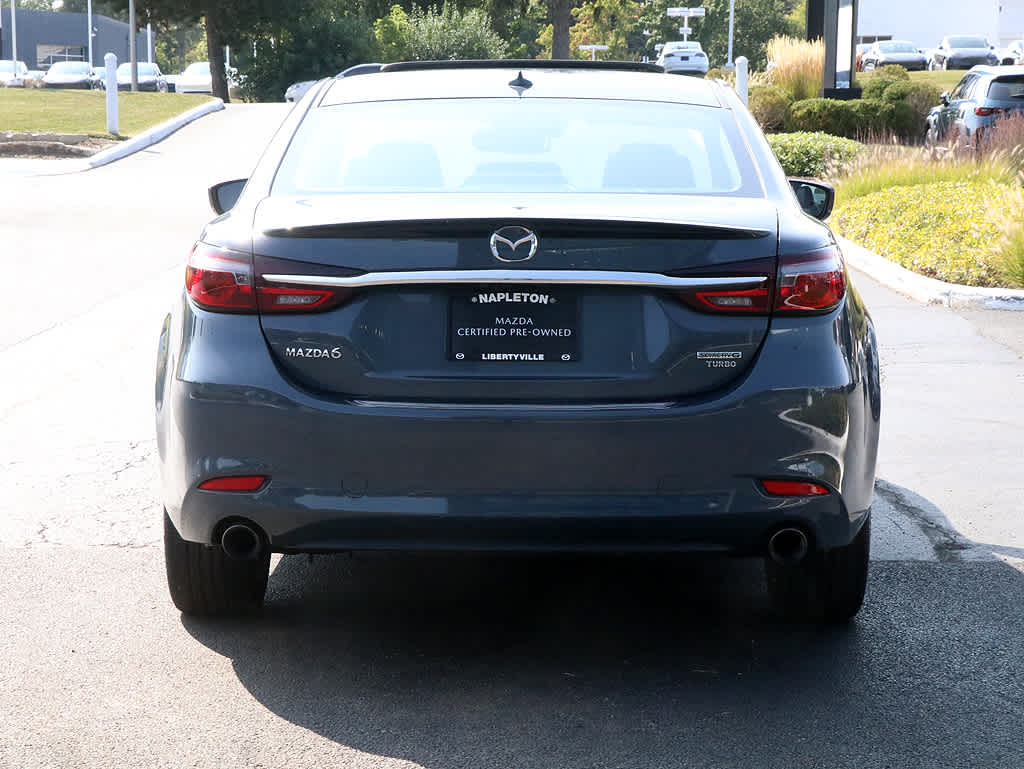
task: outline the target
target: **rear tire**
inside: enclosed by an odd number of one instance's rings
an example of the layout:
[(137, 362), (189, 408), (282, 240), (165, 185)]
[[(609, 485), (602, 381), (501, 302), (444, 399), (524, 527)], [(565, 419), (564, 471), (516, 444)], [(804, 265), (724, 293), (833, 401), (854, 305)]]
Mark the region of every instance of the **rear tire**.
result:
[(164, 538), (166, 571), (169, 591), (174, 604), (183, 614), (205, 616), (231, 615), (256, 611), (262, 606), (269, 574), (269, 550), (252, 560), (238, 560), (228, 557), (221, 548), (183, 540), (165, 511), (164, 516)]
[(769, 592), (777, 612), (789, 619), (834, 624), (845, 623), (854, 617), (862, 607), (867, 581), (870, 547), (870, 517), (850, 545), (812, 554), (803, 562), (794, 566), (781, 566), (770, 559), (766, 560), (766, 573)]

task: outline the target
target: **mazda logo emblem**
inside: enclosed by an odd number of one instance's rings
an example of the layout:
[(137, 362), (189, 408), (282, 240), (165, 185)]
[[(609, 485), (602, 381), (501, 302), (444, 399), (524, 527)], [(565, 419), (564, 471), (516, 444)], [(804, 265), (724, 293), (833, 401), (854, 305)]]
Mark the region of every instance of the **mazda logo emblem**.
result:
[(538, 239), (535, 233), (525, 227), (517, 226), (505, 226), (493, 232), (489, 242), (492, 255), (497, 259), (504, 262), (521, 262), (531, 259), (535, 254), (538, 248)]

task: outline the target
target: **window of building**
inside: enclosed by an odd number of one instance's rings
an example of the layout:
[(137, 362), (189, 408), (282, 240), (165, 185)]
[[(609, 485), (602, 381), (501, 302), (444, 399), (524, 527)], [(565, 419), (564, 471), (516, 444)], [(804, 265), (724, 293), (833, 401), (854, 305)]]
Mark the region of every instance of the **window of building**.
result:
[(54, 63), (60, 61), (85, 61), (87, 57), (87, 51), (86, 47), (52, 44), (39, 44), (37, 48), (37, 68), (46, 70)]

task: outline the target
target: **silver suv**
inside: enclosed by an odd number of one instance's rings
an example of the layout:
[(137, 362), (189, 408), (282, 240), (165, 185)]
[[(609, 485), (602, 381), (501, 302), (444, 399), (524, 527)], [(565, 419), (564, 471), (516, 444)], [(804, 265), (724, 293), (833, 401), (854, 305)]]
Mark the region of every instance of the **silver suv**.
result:
[(926, 145), (933, 146), (949, 142), (975, 147), (999, 118), (1007, 114), (1024, 111), (1024, 66), (974, 66), (960, 81), (952, 91), (942, 94), (942, 102), (931, 110), (927, 118)]

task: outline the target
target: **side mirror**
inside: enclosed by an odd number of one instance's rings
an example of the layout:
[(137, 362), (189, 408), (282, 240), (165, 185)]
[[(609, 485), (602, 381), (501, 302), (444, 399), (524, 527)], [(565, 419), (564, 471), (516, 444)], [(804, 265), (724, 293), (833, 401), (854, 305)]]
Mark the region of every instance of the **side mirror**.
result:
[(826, 220), (832, 211), (835, 199), (835, 189), (829, 185), (819, 182), (800, 179), (788, 179), (803, 212), (819, 220)]
[(941, 103), (945, 106), (949, 106), (949, 92), (943, 92), (940, 96)]
[(236, 203), (248, 179), (240, 179), (223, 182), (210, 187), (208, 193), (210, 205), (218, 215), (222, 214), (232, 209)]

